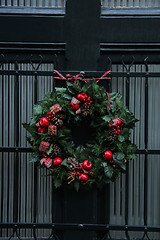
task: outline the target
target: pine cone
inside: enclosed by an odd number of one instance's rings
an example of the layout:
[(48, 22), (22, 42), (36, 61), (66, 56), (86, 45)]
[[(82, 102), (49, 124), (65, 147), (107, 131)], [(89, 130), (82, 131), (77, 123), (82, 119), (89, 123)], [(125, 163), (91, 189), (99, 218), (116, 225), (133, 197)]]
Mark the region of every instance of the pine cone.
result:
[(110, 130), (108, 133), (108, 137), (107, 135), (108, 140), (110, 140), (111, 141), (116, 139), (117, 137), (117, 135), (114, 130)]
[(62, 120), (64, 119), (64, 115), (60, 113), (56, 113), (55, 117), (59, 119), (63, 119)]
[(57, 127), (61, 127), (63, 124), (63, 120), (55, 117), (53, 120), (53, 122)]
[(92, 108), (92, 105), (90, 104), (91, 105), (87, 104), (86, 105), (84, 104), (81, 108), (81, 113), (85, 116), (89, 115)]
[(52, 157), (55, 157), (61, 154), (61, 150), (59, 146), (56, 144), (54, 144), (52, 148), (53, 148), (52, 153)]
[(73, 157), (69, 157), (67, 160), (67, 163), (70, 170), (72, 170), (76, 169), (79, 165), (78, 161), (74, 158)]

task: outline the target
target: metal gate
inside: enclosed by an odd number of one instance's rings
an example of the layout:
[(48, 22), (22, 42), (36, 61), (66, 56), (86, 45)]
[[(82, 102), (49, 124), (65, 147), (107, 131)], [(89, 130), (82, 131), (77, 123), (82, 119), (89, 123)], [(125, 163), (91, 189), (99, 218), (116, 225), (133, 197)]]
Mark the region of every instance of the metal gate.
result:
[[(1, 104), (0, 108), (1, 116), (0, 120), (1, 130), (0, 193), (0, 238), (27, 238), (72, 239), (81, 237), (88, 239), (159, 239), (160, 224), (159, 205), (160, 192), (158, 187), (159, 179), (159, 122), (159, 79), (160, 75), (159, 54), (160, 50), (159, 45), (160, 34), (156, 31), (156, 26), (159, 26), (159, 8), (146, 12), (141, 9), (106, 9), (106, 4), (111, 4), (103, 1), (103, 7), (100, 13), (100, 1), (76, 1), (68, 1), (66, 16), (64, 9), (26, 9), (20, 11), (14, 8), (10, 13), (6, 8), (1, 8), (0, 23), (1, 27), (0, 48), (0, 89), (1, 93), (0, 100)], [(110, 206), (108, 202), (107, 187), (102, 196), (96, 191), (87, 197), (93, 200), (92, 209), (87, 211), (93, 212), (93, 219), (76, 222), (65, 222), (70, 212), (66, 212), (68, 197), (65, 191), (58, 193), (52, 188), (52, 179), (46, 176), (46, 170), (39, 170), (28, 161), (32, 150), (26, 141), (26, 133), (22, 126), (23, 122), (29, 121), (32, 114), (33, 104), (44, 97), (45, 92), (53, 91), (53, 69), (59, 69), (63, 74), (70, 72), (74, 74), (84, 69), (87, 76), (101, 76), (106, 70), (111, 69), (112, 80), (105, 83), (106, 90), (122, 92), (125, 103), (139, 120), (131, 136), (132, 141), (136, 143), (138, 147), (137, 158), (128, 165), (127, 174), (118, 179), (116, 183), (110, 185)], [(102, 203), (102, 208), (97, 207), (97, 203)], [(98, 209), (103, 211), (106, 213), (98, 213)], [(110, 211), (109, 222), (107, 216)], [(49, 33), (54, 28), (53, 34)], [(85, 8), (90, 10), (85, 12)], [(57, 86), (62, 84), (57, 82)]]

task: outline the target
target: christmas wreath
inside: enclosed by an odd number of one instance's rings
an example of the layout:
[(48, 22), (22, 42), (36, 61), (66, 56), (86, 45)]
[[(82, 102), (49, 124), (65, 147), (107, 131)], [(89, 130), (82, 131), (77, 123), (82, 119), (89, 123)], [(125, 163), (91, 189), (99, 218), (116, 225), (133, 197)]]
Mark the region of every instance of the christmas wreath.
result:
[[(37, 162), (38, 166), (47, 168), (52, 176), (55, 187), (60, 187), (63, 183), (67, 183), (73, 186), (78, 190), (80, 186), (90, 186), (94, 184), (100, 186), (115, 180), (119, 174), (125, 172), (127, 161), (135, 157), (136, 147), (129, 139), (130, 135), (130, 130), (135, 126), (136, 120), (133, 114), (124, 106), (122, 96), (118, 93), (112, 93), (108, 94), (104, 88), (98, 85), (98, 81), (108, 74), (103, 75), (100, 79), (85, 79), (83, 75), (72, 76), (68, 74), (65, 78), (57, 70), (58, 78), (66, 80), (66, 88), (56, 88), (54, 92), (48, 93), (43, 100), (38, 102), (34, 107), (33, 112), (33, 116), (29, 124), (23, 125), (30, 134), (27, 138), (33, 149), (32, 161)], [(75, 142), (79, 139), (78, 134), (82, 129), (88, 137), (87, 140), (79, 144)]]

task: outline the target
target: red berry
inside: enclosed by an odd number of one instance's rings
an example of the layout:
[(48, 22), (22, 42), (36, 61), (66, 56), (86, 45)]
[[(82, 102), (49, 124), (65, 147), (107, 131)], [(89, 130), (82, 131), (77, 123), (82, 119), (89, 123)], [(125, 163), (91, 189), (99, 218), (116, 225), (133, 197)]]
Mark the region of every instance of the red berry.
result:
[(104, 152), (104, 159), (106, 160), (110, 160), (108, 161), (112, 160), (113, 155), (111, 151), (108, 150)]
[(92, 163), (87, 160), (85, 160), (82, 165), (82, 167), (86, 170), (90, 170), (92, 167)]
[(46, 130), (48, 129), (39, 127), (38, 130), (39, 133), (46, 133), (48, 131)]
[(62, 162), (62, 159), (58, 157), (57, 157), (53, 159), (53, 165), (56, 167), (60, 166)]
[(73, 76), (70, 74), (66, 74), (67, 79), (68, 78)]
[(81, 175), (80, 173), (79, 179), (82, 181), (86, 181), (84, 182), (88, 181), (88, 175), (82, 173)]
[(41, 127), (48, 127), (49, 123), (48, 119), (46, 117), (42, 117), (39, 122)]
[(87, 96), (86, 93), (82, 92), (78, 94), (77, 97), (78, 100), (83, 102), (87, 100)]
[(71, 101), (70, 104), (70, 108), (74, 111), (78, 110), (80, 107), (79, 103), (77, 104), (73, 104)]

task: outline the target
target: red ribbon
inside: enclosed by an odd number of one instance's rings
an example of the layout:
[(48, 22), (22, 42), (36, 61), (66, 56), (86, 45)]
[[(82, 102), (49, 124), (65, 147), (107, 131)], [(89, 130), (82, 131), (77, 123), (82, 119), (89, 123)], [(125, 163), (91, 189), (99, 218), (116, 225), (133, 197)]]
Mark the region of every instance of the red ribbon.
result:
[[(68, 80), (76, 82), (77, 80), (81, 81), (85, 81), (88, 82), (93, 80), (96, 79), (96, 82), (98, 82), (106, 77), (111, 71), (112, 70), (110, 70), (106, 72), (99, 78), (94, 78), (94, 79), (92, 78), (85, 79), (84, 75), (82, 74), (74, 75), (76, 76), (68, 74), (66, 76), (68, 77), (63, 76), (59, 71), (55, 70), (54, 69), (55, 74), (56, 72), (59, 77), (55, 77), (55, 76), (52, 78), (61, 80), (65, 80), (69, 81)], [(107, 77), (106, 79), (111, 79), (111, 77)]]
[(109, 94), (110, 93), (106, 92), (108, 100), (108, 103), (107, 106), (109, 110), (111, 107), (109, 99)]
[[(105, 78), (107, 79), (111, 79), (111, 77), (106, 77), (111, 71), (112, 70), (106, 71), (100, 78), (96, 78), (92, 79), (94, 78), (85, 79), (83, 74), (79, 74), (74, 76), (70, 74), (65, 75), (67, 76), (67, 78), (62, 75), (59, 71), (55, 70), (54, 69), (55, 74), (56, 72), (59, 77), (53, 77), (54, 79), (70, 81), (74, 81), (75, 84), (78, 81), (76, 80), (88, 82), (93, 80), (95, 79), (97, 83), (101, 80)], [(108, 103), (107, 106), (109, 110), (111, 107), (109, 99), (109, 94), (110, 93), (106, 92), (108, 100)]]

